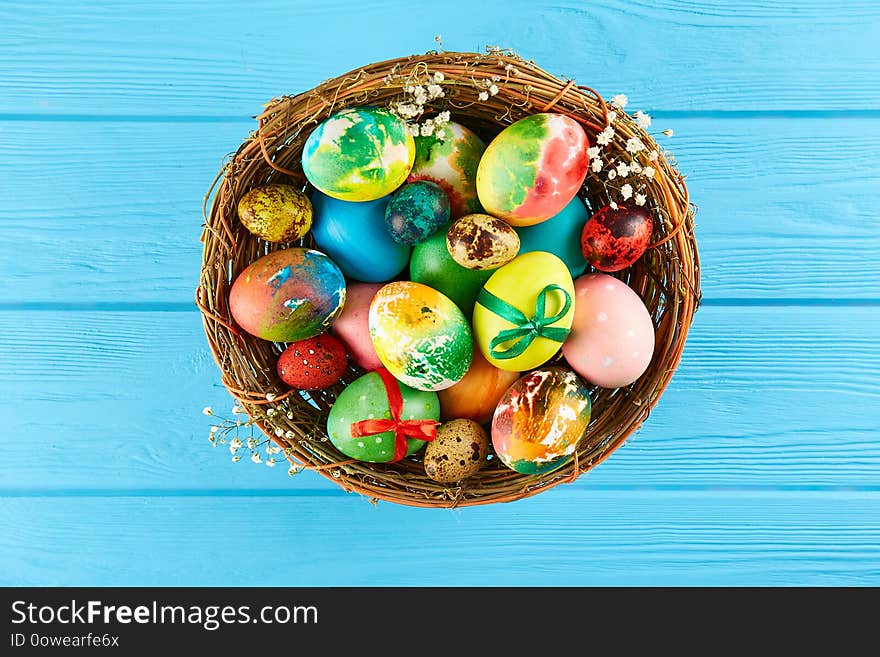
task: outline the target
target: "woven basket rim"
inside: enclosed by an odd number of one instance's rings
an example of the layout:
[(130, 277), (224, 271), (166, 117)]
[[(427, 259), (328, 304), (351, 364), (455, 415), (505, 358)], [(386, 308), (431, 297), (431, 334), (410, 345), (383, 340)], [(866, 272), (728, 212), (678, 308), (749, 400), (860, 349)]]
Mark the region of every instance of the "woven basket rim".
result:
[[(352, 365), (339, 386), (305, 396), (281, 384), (272, 365), (281, 347), (251, 336), (236, 327), (228, 308), (228, 289), (244, 266), (268, 252), (297, 244), (268, 245), (241, 228), (236, 215), (236, 200), (251, 187), (270, 181), (307, 185), (298, 162), (304, 138), (322, 120), (343, 106), (388, 104), (406, 84), (440, 71), (446, 95), (434, 109), (450, 109), (453, 120), (490, 136), (518, 118), (541, 111), (564, 113), (582, 123), (592, 145), (607, 121), (608, 107), (596, 91), (554, 76), (510, 51), (491, 49), (486, 52), (434, 52), (387, 60), (352, 70), (304, 92), (272, 99), (256, 117), (258, 126), (226, 162), (205, 196), (202, 265), (196, 296), (209, 346), (221, 373), (221, 381), (261, 431), (283, 449), (288, 460), (298, 468), (314, 470), (347, 490), (378, 500), (419, 507), (457, 507), (518, 500), (575, 479), (609, 457), (645, 421), (663, 393), (679, 363), (689, 329), (700, 300), (700, 267), (694, 231), (694, 212), (684, 180), (668, 156), (645, 130), (620, 111), (614, 141), (604, 148), (623, 154), (626, 138), (637, 137), (661, 154), (652, 164), (657, 174), (648, 186), (649, 205), (656, 213), (654, 242), (647, 253), (633, 267), (617, 275), (639, 294), (651, 313), (655, 326), (655, 355), (647, 371), (633, 385), (613, 390), (593, 389), (593, 419), (573, 458), (562, 467), (542, 475), (522, 475), (491, 461), (477, 475), (456, 485), (443, 486), (427, 478), (416, 455), (396, 464), (371, 464), (350, 459), (334, 450), (321, 423), (340, 388), (364, 373)], [(593, 210), (607, 201), (607, 190), (590, 174), (580, 195)], [(498, 94), (483, 101), (477, 96), (489, 81), (497, 78)], [(544, 366), (564, 361), (560, 356)]]

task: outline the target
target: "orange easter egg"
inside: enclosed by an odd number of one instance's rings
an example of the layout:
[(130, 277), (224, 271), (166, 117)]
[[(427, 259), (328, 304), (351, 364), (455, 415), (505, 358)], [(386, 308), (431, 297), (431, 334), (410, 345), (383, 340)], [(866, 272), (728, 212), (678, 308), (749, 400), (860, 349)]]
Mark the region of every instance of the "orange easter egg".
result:
[(441, 417), (446, 421), (454, 419), (470, 419), (482, 424), (489, 422), (492, 418), (497, 404), (504, 393), (519, 377), (519, 373), (501, 370), (490, 364), (482, 355), (479, 349), (474, 349), (474, 356), (470, 369), (460, 381), (451, 387), (438, 392), (441, 408)]

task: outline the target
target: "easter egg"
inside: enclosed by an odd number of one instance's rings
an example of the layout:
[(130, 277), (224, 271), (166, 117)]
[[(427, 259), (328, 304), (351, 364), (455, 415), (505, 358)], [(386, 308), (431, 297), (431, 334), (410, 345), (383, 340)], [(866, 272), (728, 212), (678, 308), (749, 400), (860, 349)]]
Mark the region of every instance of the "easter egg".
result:
[(485, 149), (485, 144), (469, 129), (455, 122), (444, 125), (442, 139), (433, 135), (415, 137), (415, 159), (408, 181), (428, 180), (439, 184), (448, 195), (452, 219), (471, 213), (483, 212), (478, 199), (476, 187), (476, 174), (480, 159)]
[(292, 388), (300, 390), (316, 390), (329, 387), (339, 381), (347, 368), (347, 353), (342, 343), (333, 336), (325, 334), (292, 343), (280, 355), (277, 365), (277, 371), (281, 379)]
[(446, 235), (447, 248), (453, 259), (461, 266), (470, 269), (496, 269), (510, 261), (516, 256), (520, 248), (520, 240), (515, 230), (508, 224), (500, 219), (484, 214), (469, 214), (459, 219), (450, 226)]
[(504, 393), (519, 377), (519, 373), (499, 369), (488, 362), (477, 349), (474, 353), (472, 363), (466, 375), (454, 385), (438, 393), (441, 407), (441, 417), (445, 420), (459, 418), (470, 419), (484, 425), (491, 420), (497, 404)]
[(397, 242), (410, 245), (423, 241), (448, 223), (450, 215), (449, 200), (444, 190), (435, 183), (427, 181), (419, 181), (404, 185), (393, 194), (386, 208), (385, 217), (386, 228), (393, 239)]
[(325, 331), (342, 309), (346, 294), (345, 282), (341, 271), (331, 259), (319, 251), (298, 247), (273, 252), (256, 260), (239, 274), (230, 290), (229, 305), (232, 316), (240, 327), (256, 337), (279, 342), (291, 342), (312, 337)]
[(450, 387), (465, 375), (471, 363), (473, 352), (472, 336), (469, 324), (459, 308), (445, 295), (427, 286), (409, 281), (400, 281), (387, 284), (376, 293), (369, 310), (369, 324), (372, 341), (381, 362), (394, 376), (405, 384), (416, 389), (436, 391)]
[[(369, 372), (346, 386), (339, 395), (330, 410), (327, 421), (327, 435), (332, 444), (346, 456), (363, 461), (381, 463), (394, 461), (395, 452), (395, 435), (393, 430), (360, 436), (355, 428), (358, 422), (366, 420), (387, 420), (392, 418), (388, 395), (384, 382), (378, 372)], [(402, 400), (401, 420), (430, 420), (432, 425), (438, 424), (439, 414), (439, 404), (436, 393), (414, 390), (392, 379), (392, 384), (398, 387)], [(415, 453), (426, 443), (423, 439), (407, 438), (406, 455)]]
[(411, 251), (409, 246), (395, 242), (385, 228), (385, 211), (389, 197), (360, 203), (355, 203), (334, 199), (316, 191), (312, 199), (314, 210), (314, 222), (312, 234), (318, 247), (330, 255), (337, 263), (345, 275), (352, 279), (367, 282), (383, 282), (395, 277), (406, 267)]
[(649, 313), (639, 295), (620, 280), (605, 274), (595, 273), (580, 277), (574, 282), (576, 296), (574, 320), (571, 333), (563, 347), (563, 353), (570, 366), (589, 383), (607, 388), (626, 386), (637, 380), (646, 370), (653, 356), (655, 337), (654, 327)]
[(465, 268), (454, 261), (447, 248), (446, 239), (446, 231), (440, 231), (413, 248), (409, 271), (411, 280), (432, 287), (450, 298), (462, 311), (466, 317), (470, 317), (479, 291), (492, 274), (494, 270), (478, 270)]
[(307, 138), (302, 151), (302, 166), (305, 176), (314, 187), (331, 197), (348, 201), (369, 201), (388, 195), (405, 181), (410, 172), (415, 157), (415, 145), (404, 120), (385, 109), (373, 107), (353, 107), (340, 110), (318, 125)]
[(591, 402), (587, 386), (570, 370), (554, 367), (528, 372), (510, 387), (499, 402), (492, 421), (492, 441), (496, 454), (507, 467), (524, 474), (538, 474), (550, 471), (565, 464), (574, 452), (580, 439), (585, 435), (591, 417)]
[(276, 184), (268, 184), (250, 190), (239, 201), (237, 208), (239, 218), (244, 226), (253, 234), (269, 242), (277, 243), (294, 241), (303, 237), (308, 231), (312, 222), (313, 209), (310, 201), (304, 193), (290, 185)]
[[(550, 360), (559, 350), (571, 326), (574, 313), (574, 289), (572, 279), (565, 264), (556, 256), (543, 252), (533, 252), (521, 255), (499, 269), (490, 277), (479, 294), (473, 313), (473, 327), (477, 343), (484, 357), (494, 366), (504, 370), (520, 372), (535, 368)], [(535, 321), (542, 325), (541, 333), (535, 334), (532, 330)]]
[(345, 345), (352, 359), (357, 365), (366, 370), (374, 370), (380, 368), (381, 364), (372, 343), (369, 328), (369, 310), (371, 302), (377, 291), (382, 287), (382, 283), (362, 283), (354, 282), (347, 286), (345, 304), (341, 313), (334, 321), (331, 328), (333, 332)]
[(428, 444), (424, 456), (424, 469), (429, 478), (440, 483), (451, 483), (463, 480), (477, 473), (485, 463), (488, 453), (488, 437), (484, 429), (476, 422), (466, 419), (455, 419), (439, 427), (436, 438)]
[(650, 245), (653, 223), (650, 213), (647, 209), (640, 207), (629, 208), (620, 206), (616, 209), (606, 206), (593, 215), (583, 228), (581, 239), (581, 246), (584, 258), (598, 270), (606, 272), (616, 272), (628, 267), (638, 260)]
[(542, 223), (515, 229), (520, 238), (520, 254), (536, 251), (550, 252), (564, 261), (573, 278), (583, 274), (587, 266), (581, 248), (581, 236), (583, 228), (589, 218), (589, 214), (584, 203), (579, 196), (575, 196), (560, 212)]
[(479, 163), (476, 181), (479, 199), (488, 214), (501, 218), (515, 226), (527, 226), (541, 222), (559, 213), (574, 197), (585, 180), (589, 159), (587, 154), (588, 142), (585, 132), (575, 120), (565, 115), (550, 113), (540, 113), (523, 118), (504, 129), (488, 146)]

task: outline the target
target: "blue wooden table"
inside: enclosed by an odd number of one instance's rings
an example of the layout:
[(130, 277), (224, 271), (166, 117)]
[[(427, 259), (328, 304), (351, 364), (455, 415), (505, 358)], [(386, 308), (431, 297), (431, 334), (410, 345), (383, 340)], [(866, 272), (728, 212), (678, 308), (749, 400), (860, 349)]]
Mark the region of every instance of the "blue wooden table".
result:
[[(3, 1), (0, 8), (0, 403), (4, 447), (0, 454), (0, 585), (714, 584), (880, 585), (880, 48), (880, 6), (875, 0), (821, 1), (643, 0), (471, 2), (225, 1)], [(574, 482), (515, 504), (451, 511), (417, 510), (367, 502), (308, 472), (289, 479), (284, 469), (230, 462), (228, 452), (210, 448), (203, 406), (229, 407), (192, 301), (199, 269), (200, 200), (222, 161), (256, 125), (250, 117), (275, 95), (300, 91), (361, 64), (430, 49), (439, 33), (447, 50), (472, 50), (499, 44), (609, 96), (621, 92), (676, 133), (670, 142), (696, 203), (704, 296), (678, 373), (641, 431), (601, 466)]]

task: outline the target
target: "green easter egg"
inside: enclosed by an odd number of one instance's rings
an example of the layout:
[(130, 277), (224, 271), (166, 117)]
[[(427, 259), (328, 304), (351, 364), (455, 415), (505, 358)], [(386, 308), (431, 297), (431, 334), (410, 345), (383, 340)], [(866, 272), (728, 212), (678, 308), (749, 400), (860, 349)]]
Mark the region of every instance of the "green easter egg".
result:
[(467, 269), (456, 263), (449, 253), (446, 243), (446, 229), (442, 230), (414, 247), (410, 264), (410, 279), (436, 289), (451, 299), (462, 311), (466, 317), (470, 317), (480, 290), (495, 270), (481, 270)]
[[(338, 397), (330, 411), (327, 422), (327, 434), (332, 444), (345, 455), (361, 461), (380, 463), (393, 461), (395, 452), (395, 437), (393, 431), (359, 437), (351, 436), (351, 424), (366, 419), (390, 419), (391, 415), (385, 386), (379, 374), (371, 372), (360, 377), (345, 388)], [(403, 398), (402, 420), (439, 420), (440, 414), (439, 398), (436, 393), (415, 390), (397, 382)], [(407, 455), (413, 454), (424, 446), (425, 441), (407, 438), (408, 446)]]

